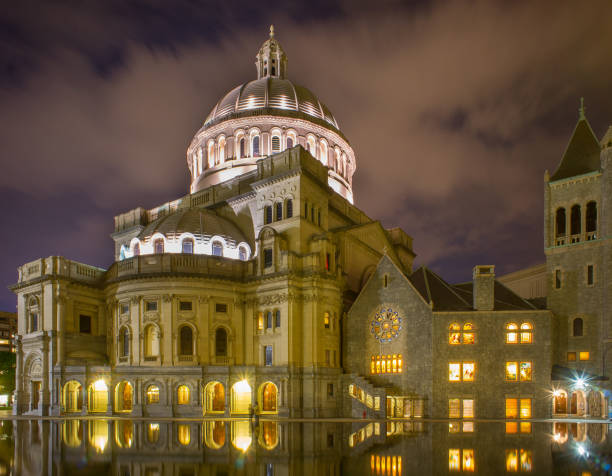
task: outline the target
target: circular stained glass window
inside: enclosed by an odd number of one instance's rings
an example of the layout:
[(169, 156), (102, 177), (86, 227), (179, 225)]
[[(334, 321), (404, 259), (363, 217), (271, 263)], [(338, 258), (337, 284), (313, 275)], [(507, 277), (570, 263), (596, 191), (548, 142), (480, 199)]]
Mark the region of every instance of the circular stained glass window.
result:
[(402, 328), (402, 319), (399, 317), (398, 312), (390, 308), (381, 308), (375, 315), (370, 324), (370, 330), (374, 337), (382, 343), (388, 343), (398, 336)]

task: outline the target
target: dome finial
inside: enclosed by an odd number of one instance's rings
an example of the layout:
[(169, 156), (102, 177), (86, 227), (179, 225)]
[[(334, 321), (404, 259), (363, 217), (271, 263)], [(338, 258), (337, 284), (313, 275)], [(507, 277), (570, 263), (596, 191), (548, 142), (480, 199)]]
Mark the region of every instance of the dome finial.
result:
[(262, 45), (256, 57), (256, 64), (258, 76), (258, 79), (269, 77), (285, 79), (287, 70), (287, 58), (279, 42), (275, 37), (274, 25), (270, 24), (269, 38)]
[(274, 38), (274, 25), (272, 24), (271, 23), (270, 28), (269, 35), (271, 39)]
[(585, 115), (584, 97), (581, 97), (580, 100), (579, 116), (579, 120), (582, 120), (586, 118)]

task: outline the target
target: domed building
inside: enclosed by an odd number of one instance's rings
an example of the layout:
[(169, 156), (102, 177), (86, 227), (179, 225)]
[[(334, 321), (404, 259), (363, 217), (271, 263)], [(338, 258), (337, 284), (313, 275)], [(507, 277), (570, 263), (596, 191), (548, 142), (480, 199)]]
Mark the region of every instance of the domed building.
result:
[[(18, 269), (18, 281), (12, 288), (17, 295), (18, 321), (15, 415), (126, 415), (150, 417), (244, 417), (253, 412), (272, 417), (451, 417), (450, 432), (472, 432), (475, 418), (507, 418), (506, 433), (530, 433), (531, 425), (523, 419), (571, 416), (604, 417), (608, 403), (602, 392), (612, 368), (610, 345), (598, 329), (612, 329), (607, 311), (611, 221), (605, 214), (612, 182), (612, 127), (599, 144), (581, 108), (580, 119), (557, 171), (545, 180), (545, 228), (547, 264), (543, 277), (549, 305), (522, 297), (496, 279), (493, 265), (475, 265), (471, 282), (452, 285), (424, 266), (413, 272), (412, 238), (399, 228), (387, 229), (353, 205), (352, 177), (356, 170), (356, 155), (329, 108), (311, 91), (288, 79), (288, 59), (272, 30), (256, 56), (256, 78), (233, 88), (216, 103), (186, 150), (191, 176), (189, 194), (151, 209), (135, 208), (114, 218), (115, 262), (106, 270), (54, 256), (29, 262)], [(350, 448), (376, 434), (372, 426), (349, 435)], [(517, 290), (533, 281), (533, 272), (526, 271), (509, 278)]]

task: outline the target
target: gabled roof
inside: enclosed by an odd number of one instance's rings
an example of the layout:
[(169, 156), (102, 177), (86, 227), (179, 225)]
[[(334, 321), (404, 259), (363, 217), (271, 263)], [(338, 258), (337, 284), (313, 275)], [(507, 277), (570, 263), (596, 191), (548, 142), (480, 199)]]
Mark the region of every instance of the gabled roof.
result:
[[(438, 275), (424, 266), (420, 266), (408, 279), (428, 303), (433, 303), (433, 311), (473, 311), (473, 283), (469, 282), (453, 285), (446, 282)], [(494, 311), (519, 310), (533, 310), (538, 308), (525, 300), (496, 280), (494, 286)]]
[(471, 301), (467, 301), (462, 298), (453, 287), (446, 282), (438, 275), (424, 266), (420, 266), (409, 278), (410, 281), (428, 303), (433, 303), (433, 311), (449, 311), (453, 310), (466, 311), (472, 309)]
[(587, 119), (581, 110), (581, 114), (558, 168), (549, 180), (554, 181), (600, 170), (600, 145)]

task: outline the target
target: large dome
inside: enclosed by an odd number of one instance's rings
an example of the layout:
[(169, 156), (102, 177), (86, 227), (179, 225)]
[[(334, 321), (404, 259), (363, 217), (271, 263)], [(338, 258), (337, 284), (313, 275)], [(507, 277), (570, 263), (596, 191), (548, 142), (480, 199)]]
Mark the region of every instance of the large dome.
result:
[(295, 84), (289, 80), (273, 77), (265, 77), (248, 82), (236, 87), (226, 94), (215, 106), (205, 121), (204, 126), (209, 126), (222, 120), (260, 114), (267, 114), (279, 116), (300, 117), (309, 120), (320, 120), (324, 126), (331, 127), (339, 133), (338, 123), (330, 111), (309, 89)]
[(212, 109), (201, 128), (196, 133), (187, 151), (187, 162), (191, 175), (190, 193), (195, 193), (254, 171), (259, 160), (297, 146), (301, 146), (328, 168), (329, 187), (352, 203), (352, 177), (356, 168), (355, 155), (348, 141), (340, 130), (337, 121), (328, 108), (310, 90), (287, 79), (287, 56), (276, 38), (271, 26), (270, 38), (264, 42), (256, 56), (257, 79), (239, 85), (224, 95)]

